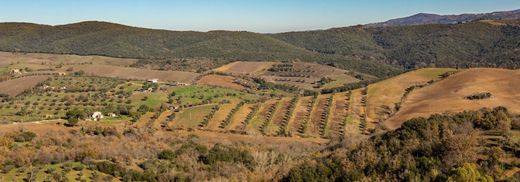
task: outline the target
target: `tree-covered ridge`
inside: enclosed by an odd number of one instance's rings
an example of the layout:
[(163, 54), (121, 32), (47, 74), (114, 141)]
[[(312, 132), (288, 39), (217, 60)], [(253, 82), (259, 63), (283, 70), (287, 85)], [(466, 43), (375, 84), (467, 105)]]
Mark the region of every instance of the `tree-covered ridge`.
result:
[(0, 23), (0, 50), (7, 51), (37, 52), (105, 55), (116, 57), (130, 57), (156, 60), (174, 58), (204, 58), (230, 60), (271, 60), (289, 61), (298, 59), (304, 61), (324, 63), (333, 63), (339, 67), (382, 77), (395, 74), (405, 69), (429, 66), (444, 66), (455, 67), (484, 66), (519, 68), (519, 47), (520, 27), (517, 20), (490, 20), (454, 25), (429, 25), (377, 28), (358, 26), (325, 30), (274, 34), (261, 34), (249, 32), (214, 31), (209, 32), (173, 31), (147, 29), (102, 22), (86, 22), (57, 26), (52, 26), (23, 23)]
[(358, 57), (380, 61), (407, 69), (429, 66), (448, 67), (464, 67), (487, 66), (495, 67), (516, 68), (520, 66), (518, 53), (520, 32), (520, 28), (515, 21), (496, 21), (503, 25), (497, 25), (489, 22), (496, 22), (492, 20), (454, 25), (426, 25), (378, 28), (354, 27), (342, 28), (319, 31), (287, 33), (272, 35), (282, 40), (307, 49), (324, 53)]
[(518, 151), (520, 144), (518, 140), (511, 137), (511, 131), (518, 132), (520, 128), (520, 117), (511, 115), (505, 108), (500, 107), (493, 109), (484, 109), (477, 111), (470, 111), (452, 115), (434, 115), (428, 118), (418, 118), (407, 121), (400, 129), (371, 137), (370, 139), (352, 147), (347, 146), (336, 146), (325, 152), (325, 156), (305, 163), (302, 167), (293, 168), (284, 180), (290, 181), (392, 181), (491, 181), (495, 179), (503, 180), (508, 179), (513, 180), (518, 179), (520, 174), (514, 172), (520, 168)]
[(0, 24), (0, 50), (7, 51), (63, 53), (86, 55), (103, 55), (117, 57), (125, 57), (149, 59), (186, 58), (206, 58), (230, 60), (259, 60), (266, 61), (279, 60), (283, 61), (299, 59), (305, 61), (327, 63), (334, 63), (339, 66), (365, 73), (370, 73), (377, 76), (386, 76), (398, 73), (400, 69), (393, 66), (381, 64), (373, 60), (363, 60), (358, 58), (339, 55), (329, 55), (311, 51), (293, 45), (267, 35), (249, 32), (211, 31), (212, 32), (169, 31), (138, 28), (103, 22), (84, 22), (80, 23), (60, 26), (52, 26), (29, 24), (7, 23)]

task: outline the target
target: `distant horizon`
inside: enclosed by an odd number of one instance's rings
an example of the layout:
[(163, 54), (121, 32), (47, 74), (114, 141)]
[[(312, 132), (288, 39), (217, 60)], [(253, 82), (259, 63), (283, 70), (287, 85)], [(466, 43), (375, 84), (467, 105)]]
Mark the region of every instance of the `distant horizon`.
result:
[(421, 13), (445, 15), (475, 14), (518, 10), (520, 6), (520, 1), (504, 0), (478, 0), (474, 1), (464, 0), (454, 2), (443, 0), (434, 2), (424, 1), (411, 2), (400, 0), (389, 2), (382, 0), (371, 0), (364, 2), (357, 2), (333, 0), (316, 1), (308, 0), (278, 0), (253, 0), (245, 2), (237, 0), (224, 0), (216, 2), (207, 0), (191, 1), (174, 1), (159, 0), (151, 2), (140, 0), (125, 1), (117, 0), (106, 2), (101, 0), (85, 1), (77, 1), (55, 0), (42, 2), (33, 0), (26, 0), (15, 2), (0, 0), (3, 5), (0, 9), (0, 22), (33, 23), (43, 25), (57, 26), (89, 21), (106, 22), (141, 28), (175, 31), (195, 31), (199, 32), (218, 31), (244, 31), (260, 33), (273, 33), (320, 30), (383, 22), (393, 19), (406, 17)]

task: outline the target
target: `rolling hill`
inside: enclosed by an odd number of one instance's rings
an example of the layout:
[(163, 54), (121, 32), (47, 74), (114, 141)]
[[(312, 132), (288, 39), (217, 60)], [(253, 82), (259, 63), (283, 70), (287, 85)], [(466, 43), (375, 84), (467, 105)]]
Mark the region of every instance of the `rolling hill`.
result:
[[(493, 69), (485, 68), (477, 68), (473, 69), (464, 70), (449, 77), (424, 88), (418, 89), (410, 94), (402, 105), (400, 110), (392, 117), (384, 122), (391, 129), (397, 129), (406, 120), (417, 117), (427, 117), (433, 114), (454, 113), (470, 110), (477, 110), (484, 107), (491, 108), (501, 106), (505, 107), (513, 113), (520, 113), (520, 96), (517, 91), (519, 86), (515, 83), (520, 83), (520, 71), (516, 70)], [(464, 98), (473, 94), (487, 92), (491, 94), (491, 98), (472, 100)]]
[(186, 58), (206, 58), (234, 61), (238, 60), (249, 61), (290, 61), (297, 60), (334, 65), (338, 67), (383, 78), (397, 74), (405, 70), (431, 66), (444, 67), (473, 67), (477, 66), (515, 68), (520, 67), (520, 55), (519, 51), (520, 31), (519, 20), (483, 20), (453, 25), (432, 24), (412, 26), (384, 27), (356, 26), (324, 30), (270, 34), (262, 34), (250, 32), (217, 31), (203, 32), (158, 30), (133, 27), (112, 23), (91, 21), (65, 25), (53, 26), (24, 23), (0, 23), (0, 50), (11, 52), (38, 52), (87, 55), (102, 55), (115, 57), (138, 58), (144, 61)]

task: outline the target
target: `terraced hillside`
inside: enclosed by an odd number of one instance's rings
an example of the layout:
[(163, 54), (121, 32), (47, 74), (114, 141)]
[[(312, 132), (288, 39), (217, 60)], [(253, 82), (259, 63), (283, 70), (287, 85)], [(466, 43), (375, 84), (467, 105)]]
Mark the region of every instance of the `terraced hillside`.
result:
[[(359, 82), (357, 78), (371, 78), (367, 75), (361, 75), (329, 66), (298, 62), (277, 63), (273, 62), (235, 62), (199, 76), (195, 73), (182, 74), (177, 72), (149, 70), (111, 65), (119, 62), (114, 60), (101, 60), (100, 65), (90, 64), (82, 65), (81, 59), (77, 58), (81, 62), (63, 62), (68, 66), (62, 66), (59, 70), (70, 67), (74, 70), (94, 70), (92, 73), (85, 71), (81, 74), (65, 70), (66, 74), (62, 75), (54, 74), (42, 76), (41, 83), (34, 82), (23, 95), (18, 93), (0, 97), (0, 119), (7, 123), (14, 122), (37, 121), (51, 119), (66, 119), (71, 112), (84, 111), (88, 113), (83, 119), (91, 120), (90, 116), (97, 110), (108, 116), (102, 119), (110, 124), (132, 122), (128, 124), (139, 129), (168, 130), (196, 130), (223, 133), (235, 133), (258, 136), (321, 138), (339, 140), (349, 136), (369, 135), (383, 129), (397, 129), (402, 121), (419, 116), (428, 116), (435, 113), (454, 112), (485, 107), (505, 106), (512, 112), (520, 112), (515, 84), (518, 80), (518, 70), (484, 69), (457, 70), (446, 68), (429, 68), (416, 70), (354, 90), (327, 94), (308, 94), (302, 90), (341, 86)], [(17, 79), (31, 78), (28, 74), (30, 70), (20, 76), (7, 74), (11, 80), (0, 82), (0, 86), (7, 85), (2, 91), (6, 92), (13, 88), (19, 88), (28, 82), (18, 82)], [(309, 80), (321, 78), (313, 84), (306, 81), (295, 84), (290, 81), (270, 80), (268, 79), (293, 79), (294, 75)], [(135, 73), (143, 78), (157, 78), (166, 80), (158, 83), (125, 77)], [(7, 64), (11, 66), (34, 65), (38, 62), (21, 60)], [(54, 60), (40, 64), (51, 67), (56, 65)], [(58, 59), (45, 55), (38, 55), (46, 59)], [(286, 89), (287, 84), (297, 88)], [(474, 100), (482, 96), (478, 94), (490, 97)], [(193, 86), (179, 81), (192, 82)], [(107, 68), (118, 68), (104, 72)], [(269, 82), (257, 81), (261, 78)], [(239, 70), (248, 70), (247, 74)]]
[(296, 62), (280, 63), (270, 62), (234, 62), (215, 69), (213, 71), (238, 76), (249, 76), (261, 78), (267, 82), (278, 84), (288, 85), (297, 87), (301, 89), (312, 90), (326, 89), (339, 87), (347, 84), (359, 82), (362, 79), (372, 79), (375, 77), (368, 75), (360, 74), (350, 71), (344, 70), (331, 66), (312, 63)]

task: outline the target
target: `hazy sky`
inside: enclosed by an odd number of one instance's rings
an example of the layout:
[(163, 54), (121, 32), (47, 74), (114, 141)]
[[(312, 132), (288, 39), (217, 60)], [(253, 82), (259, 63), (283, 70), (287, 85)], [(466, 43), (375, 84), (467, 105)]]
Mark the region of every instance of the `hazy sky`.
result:
[(520, 9), (520, 0), (0, 0), (0, 22), (27, 22), (56, 25), (89, 20), (109, 21), (134, 26), (175, 30), (194, 30), (198, 31), (219, 30), (242, 30), (258, 32), (275, 32), (320, 29), (370, 23), (384, 21), (389, 19), (407, 16), (422, 12), (444, 14), (476, 13)]

